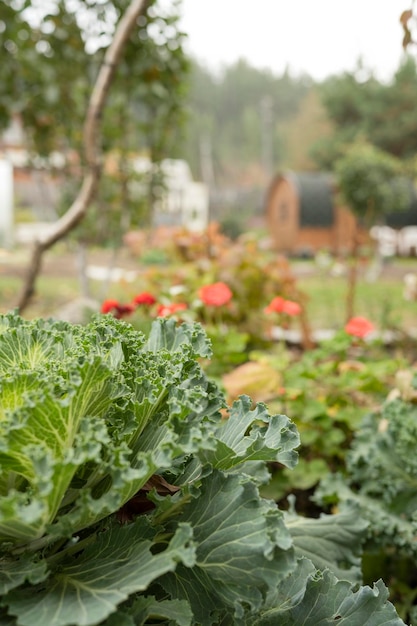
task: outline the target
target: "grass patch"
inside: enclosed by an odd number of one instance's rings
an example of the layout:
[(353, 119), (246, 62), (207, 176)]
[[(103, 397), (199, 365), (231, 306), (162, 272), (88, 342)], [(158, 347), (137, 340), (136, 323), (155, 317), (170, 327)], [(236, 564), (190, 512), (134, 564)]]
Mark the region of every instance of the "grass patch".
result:
[[(45, 276), (41, 275), (37, 282), (36, 289), (36, 293), (30, 305), (24, 313), (24, 317), (28, 319), (32, 319), (36, 317), (49, 317), (58, 308), (79, 296), (79, 286), (77, 278), (65, 278)], [(4, 276), (0, 275), (0, 313), (6, 313), (15, 307), (24, 282), (21, 278), (13, 276)]]
[[(411, 329), (417, 327), (416, 302), (406, 301), (403, 296), (403, 282), (398, 279), (382, 277), (373, 282), (358, 280), (355, 303), (355, 314), (366, 317), (373, 321), (381, 330), (391, 328)], [(298, 280), (299, 287), (308, 297), (308, 313), (310, 322), (313, 329), (323, 328), (336, 329), (341, 327), (345, 324), (346, 306), (347, 281), (343, 278), (304, 276)]]

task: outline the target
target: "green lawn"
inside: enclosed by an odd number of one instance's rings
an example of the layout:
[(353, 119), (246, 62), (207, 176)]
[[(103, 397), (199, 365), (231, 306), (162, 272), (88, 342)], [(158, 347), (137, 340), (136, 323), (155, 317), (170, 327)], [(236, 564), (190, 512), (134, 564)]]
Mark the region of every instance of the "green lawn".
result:
[[(58, 277), (41, 276), (37, 282), (36, 293), (31, 304), (25, 312), (23, 316), (27, 318), (40, 317), (48, 317), (58, 308), (79, 295), (78, 290), (78, 280), (74, 278), (67, 278), (63, 279)], [(15, 276), (0, 275), (0, 313), (4, 313), (15, 307), (23, 284), (22, 279)]]
[[(385, 328), (398, 327), (407, 330), (417, 327), (417, 302), (405, 301), (403, 294), (403, 284), (401, 279), (389, 278), (382, 276), (373, 283), (362, 279), (358, 281), (355, 305), (355, 314), (367, 317), (375, 323), (381, 329)], [(301, 290), (307, 294), (309, 320), (313, 329), (322, 328), (340, 328), (345, 321), (347, 284), (344, 278), (308, 276), (301, 278), (298, 283)]]

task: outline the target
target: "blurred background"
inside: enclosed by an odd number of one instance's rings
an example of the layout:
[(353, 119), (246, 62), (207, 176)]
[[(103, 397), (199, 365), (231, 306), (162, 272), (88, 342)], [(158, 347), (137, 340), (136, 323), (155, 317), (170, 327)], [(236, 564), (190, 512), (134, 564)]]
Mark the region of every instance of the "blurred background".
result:
[[(98, 303), (110, 294), (123, 292), (151, 267), (168, 267), (198, 258), (215, 258), (220, 247), (246, 246), (248, 236), (256, 240), (256, 254), (275, 259), (279, 254), (291, 260), (291, 270), (308, 298), (314, 327), (333, 327), (344, 323), (346, 280), (351, 272), (352, 255), (359, 260), (357, 293), (359, 310), (386, 325), (414, 324), (413, 278), (417, 243), (417, 201), (415, 192), (417, 132), (417, 53), (413, 40), (415, 17), (410, 6), (393, 1), (340, 4), (325, 0), (295, 3), (260, 0), (255, 7), (247, 1), (210, 2), (154, 0), (146, 2), (120, 58), (103, 113), (98, 144), (103, 159), (100, 186), (83, 219), (46, 253), (36, 290), (32, 292), (26, 315), (48, 314), (80, 297)], [(30, 267), (33, 242), (49, 234), (75, 200), (88, 167), (84, 146), (84, 125), (91, 91), (118, 22), (130, 3), (126, 0), (5, 0), (0, 7), (0, 56), (2, 76), (0, 87), (0, 279), (1, 309), (5, 311), (19, 303), (18, 295)]]

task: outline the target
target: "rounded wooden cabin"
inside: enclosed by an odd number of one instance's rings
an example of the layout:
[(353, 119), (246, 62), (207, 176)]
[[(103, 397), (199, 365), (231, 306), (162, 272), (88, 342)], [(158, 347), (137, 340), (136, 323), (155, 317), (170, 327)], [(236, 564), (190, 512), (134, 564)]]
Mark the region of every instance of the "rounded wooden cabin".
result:
[[(266, 195), (266, 216), (270, 234), (274, 247), (277, 251), (289, 254), (313, 254), (320, 249), (325, 249), (336, 255), (344, 255), (351, 250), (356, 223), (356, 219), (349, 209), (335, 204), (335, 191), (331, 174), (318, 172), (299, 173), (290, 172), (278, 174), (273, 178)], [(410, 204), (406, 210), (389, 212), (384, 218), (382, 223), (398, 232), (398, 242), (397, 251), (401, 254), (409, 254), (403, 248), (408, 250), (409, 246), (401, 245), (401, 241), (412, 229), (417, 227), (417, 189), (410, 180)], [(359, 227), (359, 238), (363, 244), (370, 244), (371, 238), (366, 228)], [(413, 252), (417, 257), (417, 242), (413, 240)]]
[(274, 177), (267, 192), (266, 201), (266, 214), (269, 231), (274, 247), (278, 251), (290, 254), (312, 254), (320, 249), (326, 249), (336, 255), (345, 253), (350, 250), (355, 226), (355, 218), (349, 210), (343, 207), (334, 206), (334, 191), (331, 175), (317, 172), (301, 173), (288, 172)]

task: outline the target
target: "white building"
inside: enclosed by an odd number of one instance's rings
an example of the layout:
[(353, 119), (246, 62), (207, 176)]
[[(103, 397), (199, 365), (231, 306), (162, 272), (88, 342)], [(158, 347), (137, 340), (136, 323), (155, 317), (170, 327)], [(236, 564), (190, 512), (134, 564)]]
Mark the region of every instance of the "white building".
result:
[[(186, 161), (179, 159), (164, 159), (161, 164), (161, 171), (163, 179), (163, 188), (160, 200), (154, 208), (154, 226), (165, 225), (182, 226), (193, 232), (201, 232), (207, 227), (209, 219), (209, 189), (204, 183), (193, 181), (190, 167)], [(139, 174), (145, 175), (151, 172), (151, 162), (145, 157), (135, 158), (133, 165), (134, 170)]]

